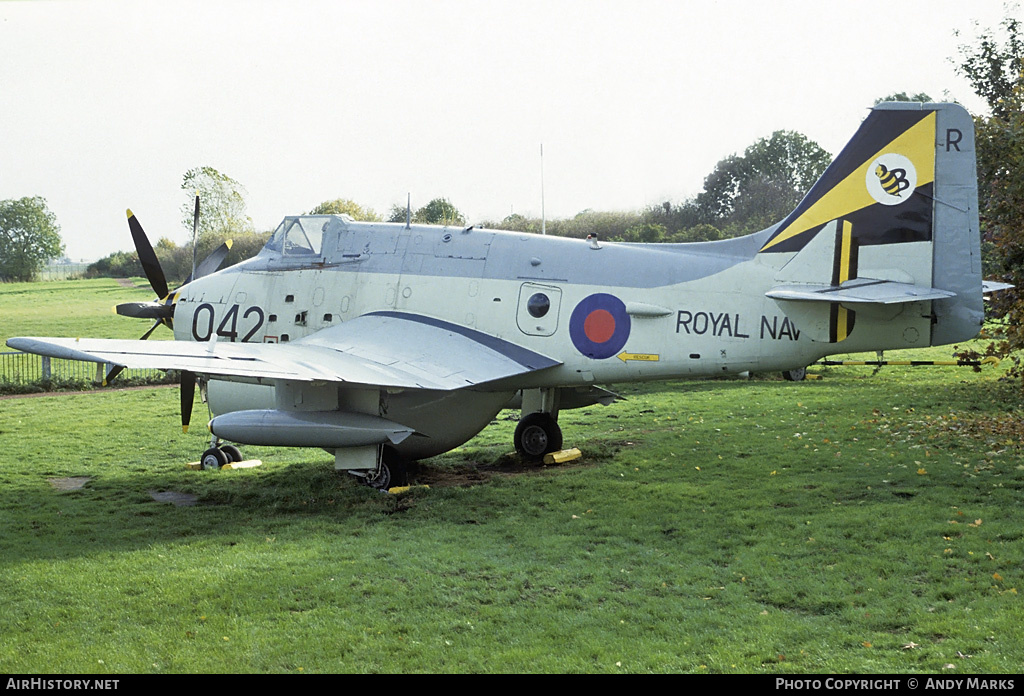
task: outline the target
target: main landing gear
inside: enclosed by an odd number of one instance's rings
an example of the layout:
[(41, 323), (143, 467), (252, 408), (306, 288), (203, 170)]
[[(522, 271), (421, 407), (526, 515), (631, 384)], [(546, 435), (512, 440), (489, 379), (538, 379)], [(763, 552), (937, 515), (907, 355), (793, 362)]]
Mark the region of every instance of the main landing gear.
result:
[(515, 430), (514, 437), (514, 444), (517, 451), (522, 457), (531, 460), (540, 460), (545, 454), (561, 450), (563, 441), (562, 433), (555, 418), (551, 414), (540, 412), (534, 412), (522, 417)]
[(560, 398), (560, 390), (553, 388), (527, 389), (522, 391), (521, 417), (514, 434), (514, 447), (522, 458), (535, 461), (543, 458), (545, 454), (561, 450), (563, 442), (562, 432), (557, 422)]
[(363, 483), (373, 488), (385, 491), (393, 487), (408, 485), (408, 463), (390, 447), (384, 447), (381, 455), (381, 459), (376, 470), (368, 471)]
[(785, 371), (782, 374), (785, 380), (790, 381), (803, 381), (806, 377), (807, 372), (806, 367), (803, 367)]
[(410, 469), (410, 464), (393, 449), (389, 447), (383, 447), (378, 457), (377, 468), (367, 470), (349, 470), (348, 473), (359, 480), (362, 484), (381, 491), (386, 491), (393, 487), (408, 485)]

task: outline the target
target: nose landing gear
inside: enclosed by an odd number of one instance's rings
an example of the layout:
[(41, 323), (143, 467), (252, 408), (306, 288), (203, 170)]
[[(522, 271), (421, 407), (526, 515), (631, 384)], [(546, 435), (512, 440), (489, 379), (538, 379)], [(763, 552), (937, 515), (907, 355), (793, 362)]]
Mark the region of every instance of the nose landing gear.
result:
[(215, 436), (211, 438), (210, 448), (204, 451), (200, 459), (200, 465), (203, 470), (214, 470), (219, 469), (228, 464), (244, 461), (242, 455), (239, 449), (233, 445), (219, 445), (220, 440)]

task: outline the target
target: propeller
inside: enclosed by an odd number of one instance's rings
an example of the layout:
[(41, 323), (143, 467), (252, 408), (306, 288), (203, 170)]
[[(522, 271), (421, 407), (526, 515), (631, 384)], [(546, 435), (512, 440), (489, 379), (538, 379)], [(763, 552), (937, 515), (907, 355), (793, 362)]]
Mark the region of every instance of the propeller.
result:
[[(157, 299), (146, 302), (128, 302), (117, 305), (114, 311), (123, 316), (156, 320), (139, 340), (146, 340), (162, 324), (172, 327), (175, 303), (180, 287), (171, 294), (161, 266), (144, 230), (132, 211), (127, 209), (129, 227), (140, 263)], [(198, 230), (200, 209), (199, 196), (196, 194), (193, 221), (193, 270), (183, 285), (215, 272), (224, 261), (232, 245), (231, 240), (227, 240), (197, 265), (195, 261), (195, 243)], [(193, 372), (181, 371), (181, 409), (183, 433), (188, 431), (195, 391), (196, 376)], [(124, 366), (114, 365), (106, 375), (103, 384), (108, 386), (123, 370)]]
[[(158, 324), (163, 323), (170, 327), (173, 320), (175, 301), (179, 287), (174, 293), (170, 293), (164, 272), (149, 240), (137, 218), (129, 208), (127, 212), (129, 226), (140, 263), (157, 299), (146, 302), (131, 302), (118, 304), (114, 309), (119, 315), (137, 318), (156, 319)], [(193, 271), (182, 286), (216, 271), (223, 262), (231, 248), (232, 243), (229, 239), (198, 264), (193, 263)], [(199, 198), (197, 194), (196, 198), (193, 230), (195, 235), (198, 229), (199, 213)], [(155, 326), (142, 337), (144, 341), (152, 332)]]

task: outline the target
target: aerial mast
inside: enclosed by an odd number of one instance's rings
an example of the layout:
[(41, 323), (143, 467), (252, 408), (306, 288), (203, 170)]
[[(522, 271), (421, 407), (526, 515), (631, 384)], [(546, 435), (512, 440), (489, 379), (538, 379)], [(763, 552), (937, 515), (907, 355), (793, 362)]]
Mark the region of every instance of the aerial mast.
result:
[(546, 221), (544, 195), (544, 178), (543, 155), (543, 143), (540, 143), (540, 150), (541, 172), (541, 193), (542, 215), (542, 235), (546, 235)]

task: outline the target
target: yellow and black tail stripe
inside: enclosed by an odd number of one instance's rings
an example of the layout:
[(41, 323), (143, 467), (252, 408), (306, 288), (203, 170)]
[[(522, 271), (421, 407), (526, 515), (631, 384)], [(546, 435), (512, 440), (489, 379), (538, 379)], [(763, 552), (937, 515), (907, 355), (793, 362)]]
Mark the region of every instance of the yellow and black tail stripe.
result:
[[(931, 201), (929, 197), (935, 177), (935, 153), (936, 113), (932, 111), (873, 111), (855, 135), (793, 212), (783, 221), (762, 248), (762, 252), (798, 251), (827, 223), (838, 218), (852, 219), (859, 224), (865, 243), (873, 244), (931, 239)], [(869, 174), (883, 187), (895, 188), (892, 182), (881, 183), (878, 173), (878, 159), (894, 154), (912, 163), (916, 174), (916, 189), (927, 195), (917, 205), (913, 191), (896, 184), (898, 206), (881, 205), (864, 184)]]
[(849, 337), (853, 330), (855, 322), (855, 312), (847, 309), (838, 303), (831, 303), (830, 308), (829, 343), (837, 343), (842, 341)]
[(836, 229), (836, 236), (831, 285), (840, 286), (845, 282), (857, 278), (857, 268), (859, 252), (859, 244), (853, 235), (853, 224), (847, 220), (839, 220)]
[[(857, 279), (857, 270), (859, 245), (853, 234), (853, 224), (847, 220), (839, 220), (837, 225), (831, 285), (838, 287), (847, 281)], [(831, 303), (830, 308), (829, 335), (829, 342), (836, 343), (846, 339), (852, 332), (855, 321), (855, 312), (847, 309), (839, 303)]]

